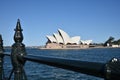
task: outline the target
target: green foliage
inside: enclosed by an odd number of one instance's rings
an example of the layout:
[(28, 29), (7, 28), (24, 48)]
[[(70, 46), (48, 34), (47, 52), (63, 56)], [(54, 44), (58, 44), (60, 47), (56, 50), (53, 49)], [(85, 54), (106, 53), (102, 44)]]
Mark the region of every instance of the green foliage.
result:
[(120, 39), (119, 39), (115, 41), (114, 40), (113, 44), (117, 44), (120, 45)]
[(107, 46), (107, 44), (112, 44), (113, 40), (114, 42), (114, 37), (110, 36), (106, 42), (105, 41), (104, 46)]
[(111, 36), (110, 36), (106, 42), (105, 41), (104, 46), (107, 46), (107, 44), (111, 44), (109, 45), (113, 44), (120, 45), (120, 39), (116, 40), (114, 40), (115, 38)]

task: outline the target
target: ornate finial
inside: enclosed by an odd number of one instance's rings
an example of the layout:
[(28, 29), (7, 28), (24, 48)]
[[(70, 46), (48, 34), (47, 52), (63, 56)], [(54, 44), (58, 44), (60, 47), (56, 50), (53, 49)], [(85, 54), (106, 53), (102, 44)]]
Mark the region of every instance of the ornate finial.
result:
[(2, 37), (0, 33), (0, 41)]
[(0, 40), (2, 40), (2, 37), (0, 33)]
[(2, 35), (0, 33), (0, 44), (2, 47), (3, 44)]
[(27, 54), (26, 51), (25, 46), (22, 42), (23, 38), (22, 29), (21, 30), (20, 20), (18, 19), (16, 26), (14, 37), (14, 39), (15, 43), (12, 45), (11, 56), (11, 61), (13, 66), (13, 70), (12, 70), (14, 74), (14, 80), (27, 80), (27, 79), (23, 66), (24, 68), (25, 60), (21, 57)]
[(23, 39), (23, 36), (21, 26), (19, 18), (18, 20), (16, 26), (14, 37), (14, 41), (17, 42), (21, 43)]

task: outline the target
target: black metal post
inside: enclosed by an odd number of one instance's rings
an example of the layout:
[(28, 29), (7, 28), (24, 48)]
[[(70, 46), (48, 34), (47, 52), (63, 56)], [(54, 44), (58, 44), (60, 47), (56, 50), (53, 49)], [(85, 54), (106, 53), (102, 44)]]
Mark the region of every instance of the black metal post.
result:
[(4, 53), (3, 46), (3, 42), (1, 34), (0, 37), (0, 80), (4, 79), (3, 78), (3, 51)]
[(23, 39), (23, 36), (21, 27), (20, 20), (18, 19), (15, 31), (14, 38), (15, 43), (12, 45), (11, 58), (13, 68), (14, 76), (14, 80), (27, 80), (27, 78), (24, 70), (23, 67), (25, 63), (25, 60), (19, 59), (18, 60), (18, 55), (22, 56), (26, 55), (25, 45), (22, 43)]
[(105, 68), (106, 68), (105, 71), (105, 79), (108, 80), (120, 80), (120, 60), (116, 58), (111, 59), (106, 65)]

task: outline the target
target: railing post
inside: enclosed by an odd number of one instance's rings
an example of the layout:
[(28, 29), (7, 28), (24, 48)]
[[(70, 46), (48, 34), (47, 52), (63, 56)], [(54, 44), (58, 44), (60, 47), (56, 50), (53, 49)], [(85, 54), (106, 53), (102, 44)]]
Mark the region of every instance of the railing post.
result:
[(3, 47), (3, 42), (1, 34), (0, 37), (0, 80), (2, 80), (3, 76), (3, 50), (4, 52)]
[(120, 60), (116, 58), (111, 59), (106, 65), (105, 72), (105, 77), (106, 79), (104, 80), (120, 80)]
[(25, 46), (22, 42), (23, 40), (23, 36), (21, 27), (20, 20), (18, 19), (15, 31), (14, 38), (15, 43), (12, 45), (11, 58), (13, 69), (13, 71), (12, 71), (14, 74), (14, 80), (27, 80), (27, 78), (23, 67), (25, 63), (25, 59), (24, 61), (23, 59), (18, 57), (18, 56), (22, 56), (26, 55), (26, 51)]

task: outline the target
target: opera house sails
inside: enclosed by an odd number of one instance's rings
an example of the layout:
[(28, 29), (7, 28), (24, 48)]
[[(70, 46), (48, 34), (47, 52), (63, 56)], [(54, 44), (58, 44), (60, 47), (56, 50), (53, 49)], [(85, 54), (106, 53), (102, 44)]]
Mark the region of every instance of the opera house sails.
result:
[(53, 33), (53, 35), (51, 36), (48, 35), (46, 36), (48, 40), (46, 44), (45, 48), (50, 49), (67, 49), (65, 48), (70, 49), (75, 49), (84, 48), (88, 48), (90, 43), (93, 41), (91, 40), (85, 40), (87, 41), (80, 40), (80, 36), (77, 36), (71, 37), (64, 31), (60, 29), (58, 29), (58, 33)]

